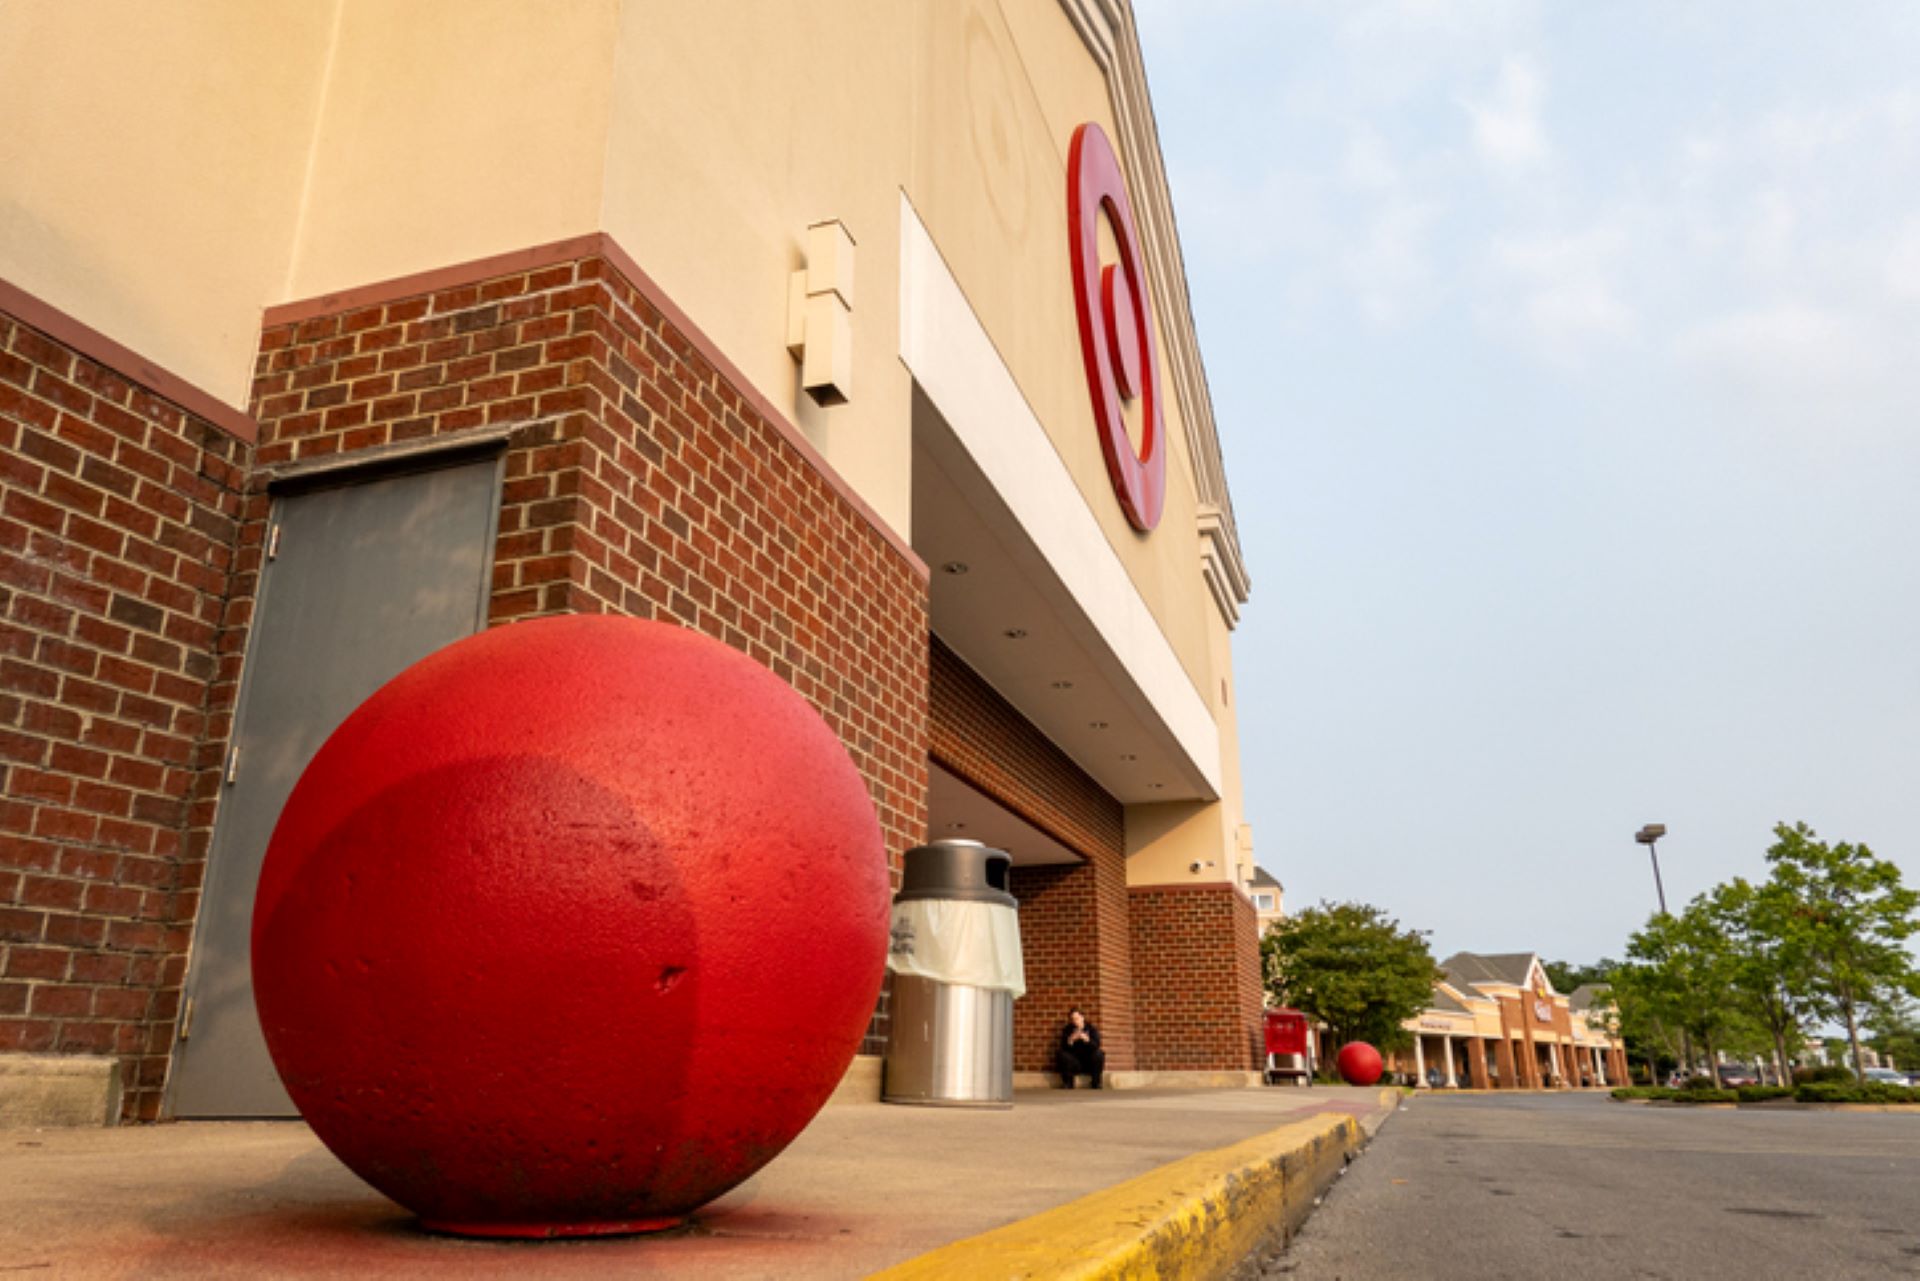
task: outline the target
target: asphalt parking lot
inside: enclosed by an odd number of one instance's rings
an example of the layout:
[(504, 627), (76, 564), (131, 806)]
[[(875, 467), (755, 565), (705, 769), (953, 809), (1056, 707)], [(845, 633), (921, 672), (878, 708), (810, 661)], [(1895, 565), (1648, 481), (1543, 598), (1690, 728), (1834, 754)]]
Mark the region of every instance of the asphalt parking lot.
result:
[(1316, 1281), (1371, 1281), (1376, 1278), (1744, 1278), (1863, 1278), (1920, 1276), (1920, 1114), (1660, 1108), (1612, 1102), (1602, 1094), (1420, 1096), (1404, 1106), (1330, 1193), (1283, 1256), (1249, 1262), (1248, 1275)]

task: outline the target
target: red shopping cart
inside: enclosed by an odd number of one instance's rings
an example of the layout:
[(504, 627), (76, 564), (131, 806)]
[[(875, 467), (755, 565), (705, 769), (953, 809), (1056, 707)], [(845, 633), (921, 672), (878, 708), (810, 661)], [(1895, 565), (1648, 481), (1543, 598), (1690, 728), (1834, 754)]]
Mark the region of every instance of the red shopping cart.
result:
[(1311, 1084), (1314, 1067), (1312, 1026), (1309, 1018), (1299, 1010), (1288, 1008), (1273, 1008), (1264, 1011), (1264, 1040), (1266, 1053), (1264, 1077), (1267, 1084), (1276, 1084), (1285, 1079), (1291, 1079), (1295, 1085), (1306, 1086)]

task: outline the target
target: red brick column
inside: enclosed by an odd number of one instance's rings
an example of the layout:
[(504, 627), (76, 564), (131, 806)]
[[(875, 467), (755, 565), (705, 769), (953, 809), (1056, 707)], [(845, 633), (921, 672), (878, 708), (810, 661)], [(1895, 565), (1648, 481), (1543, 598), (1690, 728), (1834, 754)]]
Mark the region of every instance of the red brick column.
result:
[(1490, 1083), (1487, 1069), (1486, 1048), (1484, 1041), (1475, 1037), (1470, 1037), (1466, 1039), (1469, 1074), (1469, 1083), (1473, 1089), (1489, 1089)]
[(1522, 1088), (1524, 1082), (1518, 1071), (1511, 1038), (1503, 1033), (1496, 1044), (1497, 1065), (1499, 1069), (1499, 1088), (1508, 1089)]
[[(150, 370), (169, 395), (138, 383), (20, 318), (0, 311), (0, 762), (6, 794), (0, 805), (0, 1051), (115, 1056), (122, 1067), (124, 1117), (157, 1116), (203, 869), (226, 722), (209, 694), (250, 449), (244, 442), (173, 399), (174, 383)], [(100, 337), (64, 322), (76, 342)], [(181, 385), (178, 391), (200, 405), (210, 399)]]
[(1527, 1087), (1537, 1089), (1544, 1087), (1537, 1045), (1532, 1033), (1529, 1015), (1523, 998), (1517, 1005), (1517, 1013), (1522, 1034), (1524, 1068)]
[(1130, 970), (1115, 972), (1102, 942), (1114, 936), (1125, 937), (1125, 918), (1115, 921), (1098, 865), (1092, 864), (1049, 865), (1014, 868), (1011, 884), (1017, 900), (1027, 984), (1027, 994), (1015, 1003), (1014, 1064), (1017, 1071), (1051, 1071), (1056, 1036), (1070, 1009), (1078, 1005), (1101, 1032), (1108, 1070), (1131, 1070), (1136, 1066)]
[(1248, 899), (1229, 884), (1192, 886), (1134, 886), (1129, 892), (1138, 1058), (1141, 1070), (1251, 1070), (1260, 1067), (1261, 976), (1256, 913)]

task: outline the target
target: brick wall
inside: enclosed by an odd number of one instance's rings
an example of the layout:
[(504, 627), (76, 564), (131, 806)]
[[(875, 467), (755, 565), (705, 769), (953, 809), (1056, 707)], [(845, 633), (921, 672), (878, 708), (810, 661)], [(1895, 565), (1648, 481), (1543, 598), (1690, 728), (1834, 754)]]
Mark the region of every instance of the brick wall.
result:
[(9, 315), (0, 314), (0, 758), (6, 778), (0, 808), (0, 1052), (114, 1055), (122, 1061), (126, 1117), (157, 1116), (204, 863), (224, 732), (208, 695), (249, 447), (215, 426)]
[(1020, 924), (1028, 992), (1015, 1006), (1015, 1070), (1050, 1070), (1055, 1037), (1070, 1007), (1081, 1006), (1101, 1032), (1110, 1071), (1134, 1067), (1134, 1002), (1128, 936), (1123, 807), (936, 637), (930, 641), (929, 752), (942, 766), (1087, 859), (1083, 864), (1015, 867), (1010, 885), (1020, 904)]
[[(534, 250), (537, 263), (271, 324), (263, 331), (253, 394), (258, 448), (8, 314), (0, 314), (0, 766), (0, 1051), (118, 1055), (128, 1119), (159, 1115), (225, 748), (259, 581), (270, 468), (485, 430), (509, 432), (491, 614), (496, 623), (547, 613), (612, 610), (694, 626), (750, 654), (792, 683), (833, 725), (869, 784), (892, 855), (925, 838), (927, 656), (925, 567), (874, 524), (859, 502), (829, 479), (806, 447), (602, 237), (569, 256)], [(884, 1008), (865, 1048), (882, 1048)]]
[(1144, 886), (1129, 890), (1138, 1057), (1141, 1070), (1250, 1070), (1258, 1067), (1261, 990), (1256, 914), (1250, 902), (1230, 885)]
[[(867, 780), (896, 870), (901, 852), (926, 838), (927, 611), (924, 569), (889, 541), (802, 453), (755, 399), (611, 257), (589, 252), (581, 257), (270, 326), (263, 334), (253, 391), (262, 463), (279, 464), (487, 429), (509, 429), (490, 614), (494, 623), (562, 612), (615, 612), (692, 626), (752, 656), (793, 685), (832, 725)], [(236, 582), (229, 647), (238, 653), (257, 580), (262, 505), (251, 508)], [(884, 1002), (864, 1051), (884, 1048)]]
[(1125, 853), (1125, 809), (936, 636), (930, 642), (929, 751), (934, 760), (1066, 846), (1088, 857)]

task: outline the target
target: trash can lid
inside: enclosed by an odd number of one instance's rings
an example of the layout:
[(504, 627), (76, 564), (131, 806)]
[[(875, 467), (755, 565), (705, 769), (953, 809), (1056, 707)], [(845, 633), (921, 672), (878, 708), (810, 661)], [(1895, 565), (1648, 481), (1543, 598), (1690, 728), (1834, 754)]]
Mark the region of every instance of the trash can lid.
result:
[(932, 899), (983, 902), (1017, 908), (1017, 901), (1007, 888), (1012, 858), (1005, 852), (971, 840), (953, 839), (936, 841), (908, 850), (904, 855), (901, 887), (895, 902)]

